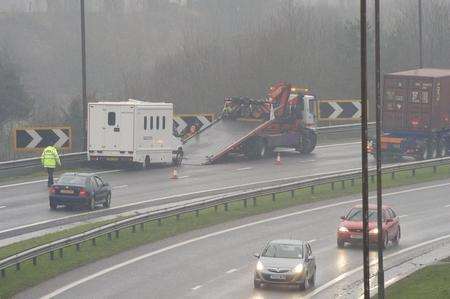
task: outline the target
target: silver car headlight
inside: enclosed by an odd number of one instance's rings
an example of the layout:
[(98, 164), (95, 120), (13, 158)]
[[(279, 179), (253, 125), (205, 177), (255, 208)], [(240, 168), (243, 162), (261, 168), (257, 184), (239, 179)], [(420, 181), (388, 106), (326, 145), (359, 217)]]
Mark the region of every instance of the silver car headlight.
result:
[(264, 266), (261, 261), (258, 261), (256, 265), (256, 270), (260, 272), (261, 271), (264, 269)]
[(304, 265), (301, 263), (297, 265), (292, 271), (297, 274), (302, 273), (304, 269)]

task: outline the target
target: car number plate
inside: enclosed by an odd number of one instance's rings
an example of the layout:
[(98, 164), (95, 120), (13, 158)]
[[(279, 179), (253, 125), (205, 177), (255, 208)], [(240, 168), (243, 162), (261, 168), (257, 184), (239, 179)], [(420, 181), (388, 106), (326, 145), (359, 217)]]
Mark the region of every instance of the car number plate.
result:
[(66, 190), (64, 189), (59, 192), (62, 194), (74, 194), (74, 191), (72, 190)]
[(286, 278), (285, 274), (274, 274), (270, 275), (271, 280), (272, 279), (281, 280), (285, 280)]
[(118, 157), (107, 157), (107, 161), (118, 161), (119, 160)]
[(364, 237), (361, 235), (351, 235), (351, 238), (354, 239), (361, 239)]

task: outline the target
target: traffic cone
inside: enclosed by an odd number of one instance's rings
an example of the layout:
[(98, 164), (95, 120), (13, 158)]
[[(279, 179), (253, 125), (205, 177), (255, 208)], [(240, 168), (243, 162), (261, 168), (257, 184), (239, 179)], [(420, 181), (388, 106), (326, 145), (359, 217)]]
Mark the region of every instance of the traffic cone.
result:
[(277, 165), (281, 165), (282, 164), (281, 160), (281, 156), (279, 152), (278, 151), (277, 157), (275, 163)]
[(171, 179), (178, 179), (178, 173), (176, 168), (174, 168), (173, 171)]

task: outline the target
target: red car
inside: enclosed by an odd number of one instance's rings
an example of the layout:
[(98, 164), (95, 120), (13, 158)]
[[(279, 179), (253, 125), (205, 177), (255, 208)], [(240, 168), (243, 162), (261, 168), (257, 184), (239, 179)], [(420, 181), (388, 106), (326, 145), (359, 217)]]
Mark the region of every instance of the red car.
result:
[[(362, 243), (363, 235), (362, 230), (363, 226), (362, 219), (362, 205), (357, 205), (350, 209), (347, 215), (342, 217), (337, 232), (337, 246), (342, 249), (346, 243)], [(396, 245), (398, 244), (401, 236), (401, 232), (399, 218), (393, 208), (388, 206), (382, 206), (383, 213), (382, 217), (383, 221), (382, 227), (383, 241), (383, 248), (386, 248), (390, 241), (391, 242)], [(376, 244), (378, 239), (377, 218), (377, 209), (376, 205), (369, 205), (369, 243)]]

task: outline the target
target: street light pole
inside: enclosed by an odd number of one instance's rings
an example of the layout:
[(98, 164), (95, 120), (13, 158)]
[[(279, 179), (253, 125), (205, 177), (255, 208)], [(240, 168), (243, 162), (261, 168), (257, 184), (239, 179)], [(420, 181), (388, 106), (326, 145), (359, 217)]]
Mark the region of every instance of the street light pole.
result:
[(361, 62), (361, 121), (362, 167), (362, 200), (363, 222), (363, 263), (364, 285), (364, 299), (370, 299), (370, 288), (369, 281), (370, 277), (369, 258), (369, 244), (368, 221), (368, 161), (367, 140), (368, 136), (367, 119), (367, 64), (367, 10), (366, 0), (360, 0), (360, 27)]
[(381, 63), (380, 46), (381, 42), (380, 37), (380, 0), (375, 0), (375, 56), (376, 78), (376, 156), (376, 163), (377, 185), (377, 218), (378, 240), (378, 299), (385, 299), (384, 288), (384, 277), (383, 254), (383, 247), (382, 220), (382, 176), (381, 169), (382, 165), (381, 160)]
[(87, 103), (86, 80), (86, 55), (85, 32), (85, 4), (84, 0), (80, 0), (81, 14), (81, 40), (82, 76), (82, 110), (83, 114), (82, 129), (82, 142), (83, 150), (87, 150)]
[(419, 67), (422, 68), (423, 68), (423, 36), (422, 27), (423, 29), (422, 20), (422, 0), (418, 0), (418, 11), (419, 35)]

